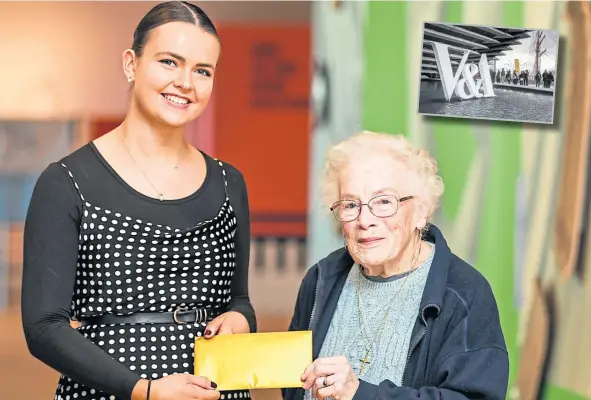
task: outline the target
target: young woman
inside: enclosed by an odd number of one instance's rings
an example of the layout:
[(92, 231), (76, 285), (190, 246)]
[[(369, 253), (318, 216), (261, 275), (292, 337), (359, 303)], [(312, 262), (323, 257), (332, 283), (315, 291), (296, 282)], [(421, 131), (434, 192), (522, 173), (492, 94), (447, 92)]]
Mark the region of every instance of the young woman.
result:
[[(219, 397), (248, 398), (249, 392), (219, 393), (207, 378), (193, 376), (193, 342), (196, 336), (210, 337), (220, 333), (244, 333), (256, 330), (255, 314), (248, 298), (249, 214), (247, 192), (242, 174), (230, 165), (217, 161), (185, 142), (182, 129), (201, 114), (209, 101), (221, 47), (215, 26), (201, 9), (184, 1), (158, 4), (142, 20), (135, 31), (133, 46), (123, 53), (123, 69), (131, 88), (130, 106), (123, 125), (49, 166), (39, 177), (30, 203), (25, 228), (22, 315), (27, 344), (33, 355), (62, 374), (55, 395), (56, 400), (87, 399), (213, 400)], [(71, 329), (70, 320), (80, 321), (80, 328)]]

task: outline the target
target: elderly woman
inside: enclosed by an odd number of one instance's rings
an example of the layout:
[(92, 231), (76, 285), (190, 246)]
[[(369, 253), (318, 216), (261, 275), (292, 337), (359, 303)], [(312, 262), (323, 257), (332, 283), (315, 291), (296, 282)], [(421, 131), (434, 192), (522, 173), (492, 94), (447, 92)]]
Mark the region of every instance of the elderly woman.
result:
[(337, 400), (400, 399), (505, 399), (508, 382), (508, 356), (494, 296), (487, 280), (474, 268), (452, 253), (440, 231), (429, 222), (443, 192), (443, 182), (437, 175), (436, 162), (425, 151), (415, 149), (401, 136), (363, 132), (331, 148), (326, 165), (324, 180), (325, 200), (340, 226), (346, 245), (321, 260), (308, 271), (300, 288), (289, 330), (313, 330), (313, 362), (302, 374), (302, 388), (283, 390), (285, 400), (323, 399), (329, 397)]

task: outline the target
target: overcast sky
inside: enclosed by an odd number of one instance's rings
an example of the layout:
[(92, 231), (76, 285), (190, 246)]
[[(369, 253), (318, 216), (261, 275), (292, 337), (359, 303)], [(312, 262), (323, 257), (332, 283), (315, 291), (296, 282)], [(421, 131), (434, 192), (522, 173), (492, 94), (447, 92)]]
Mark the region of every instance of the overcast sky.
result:
[[(537, 31), (532, 31), (528, 33), (532, 37), (521, 39), (521, 44), (513, 46), (510, 50), (506, 51), (504, 56), (500, 56), (496, 63), (497, 70), (504, 68), (514, 68), (514, 59), (519, 59), (520, 67), (521, 70), (529, 69), (532, 73), (535, 59), (535, 54), (533, 44)], [(559, 39), (559, 35), (557, 31), (543, 30), (544, 38), (541, 45), (541, 50), (547, 49), (546, 53), (541, 58), (540, 67), (541, 73), (545, 70), (557, 70), (556, 64)]]

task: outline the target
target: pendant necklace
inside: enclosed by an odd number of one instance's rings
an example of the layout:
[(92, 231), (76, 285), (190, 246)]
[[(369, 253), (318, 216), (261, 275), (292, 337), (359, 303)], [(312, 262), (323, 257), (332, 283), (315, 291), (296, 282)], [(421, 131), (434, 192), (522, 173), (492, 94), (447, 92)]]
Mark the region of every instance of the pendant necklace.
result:
[[(163, 193), (159, 190), (149, 178), (145, 172), (140, 166), (136, 159), (133, 156), (128, 146), (126, 145), (123, 134), (123, 129), (121, 132), (121, 140), (127, 152), (134, 163), (140, 171), (148, 183), (150, 184), (157, 194), (159, 201), (164, 201), (164, 197)], [(179, 165), (180, 157), (181, 152), (184, 147), (184, 144), (179, 150), (179, 154), (178, 154), (176, 163), (173, 165), (173, 169), (177, 170)]]
[(362, 337), (366, 345), (366, 352), (364, 357), (358, 360), (361, 362), (359, 373), (359, 377), (361, 377), (365, 371), (366, 366), (371, 362), (370, 354), (371, 354), (374, 344), (376, 344), (381, 335), (385, 325), (388, 323), (388, 318), (395, 302), (395, 300), (402, 291), (406, 282), (408, 277), (414, 272), (416, 265), (414, 265), (419, 259), (421, 246), (419, 242), (419, 248), (415, 255), (411, 261), (411, 269), (403, 279), (402, 285), (392, 298), (390, 302), (390, 307), (387, 309), (383, 318), (381, 328), (375, 338), (374, 343), (370, 340), (365, 340), (371, 336), (365, 334), (364, 323), (361, 310), (361, 276), (362, 274), (361, 267), (358, 273), (356, 281), (357, 297), (357, 308), (360, 327)]

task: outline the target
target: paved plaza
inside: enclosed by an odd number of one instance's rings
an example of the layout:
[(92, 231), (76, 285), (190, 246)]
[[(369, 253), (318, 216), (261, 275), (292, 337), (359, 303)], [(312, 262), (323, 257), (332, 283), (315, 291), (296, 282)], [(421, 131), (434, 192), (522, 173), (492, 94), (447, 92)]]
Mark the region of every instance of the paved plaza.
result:
[(526, 121), (546, 123), (551, 123), (554, 105), (554, 95), (547, 93), (541, 93), (535, 90), (529, 90), (524, 86), (508, 89), (495, 84), (494, 89), (496, 97), (465, 100), (460, 100), (455, 94), (448, 103), (444, 96), (442, 86), (439, 81), (421, 81), (419, 101), (419, 113), (472, 118), (498, 119), (512, 121)]

